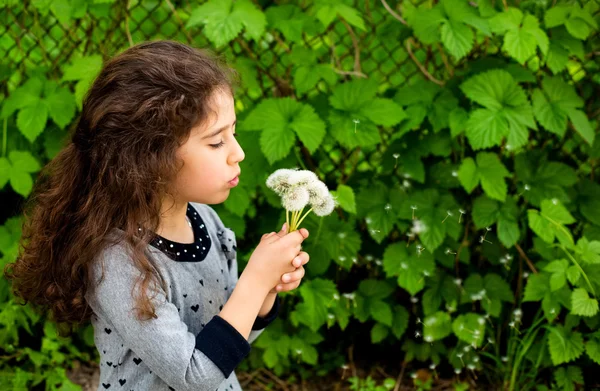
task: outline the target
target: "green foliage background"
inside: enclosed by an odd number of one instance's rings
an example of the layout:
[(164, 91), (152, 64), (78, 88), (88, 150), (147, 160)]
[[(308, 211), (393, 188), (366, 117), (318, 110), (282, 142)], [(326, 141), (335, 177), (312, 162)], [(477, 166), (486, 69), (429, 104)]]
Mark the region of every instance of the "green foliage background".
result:
[[(241, 144), (246, 152), (241, 184), (218, 210), (224, 221), (238, 233), (242, 267), (262, 233), (276, 229), (285, 219), (279, 200), (263, 183), (276, 168), (299, 167), (316, 171), (337, 195), (340, 205), (332, 216), (304, 220), (312, 235), (305, 245), (312, 258), (300, 289), (284, 295), (284, 312), (256, 343), (243, 368), (266, 366), (279, 375), (320, 376), (344, 366), (351, 346), (364, 362), (375, 362), (383, 351), (392, 354), (392, 363), (410, 363), (410, 368), (430, 368), (442, 377), (469, 378), (510, 389), (592, 389), (600, 361), (598, 294), (600, 290), (600, 139), (598, 131), (600, 73), (598, 29), (600, 1), (585, 1), (363, 1), (323, 0), (289, 1), (211, 0), (207, 1), (7, 0), (1, 1), (0, 60), (2, 145), (0, 160), (0, 267), (16, 258), (21, 221), (18, 208), (43, 164), (56, 155), (80, 109), (82, 98), (104, 60), (136, 42), (158, 38), (174, 39), (221, 52), (241, 74), (243, 84), (236, 97)], [(97, 359), (90, 326), (68, 339), (59, 338), (53, 325), (14, 301), (5, 279), (0, 280), (0, 389), (78, 389), (64, 374), (76, 361), (87, 362)]]

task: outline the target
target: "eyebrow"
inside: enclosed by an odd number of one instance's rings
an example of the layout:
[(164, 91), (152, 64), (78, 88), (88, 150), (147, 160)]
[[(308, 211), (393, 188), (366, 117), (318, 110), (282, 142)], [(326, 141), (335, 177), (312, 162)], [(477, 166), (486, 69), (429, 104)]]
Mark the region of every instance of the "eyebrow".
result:
[[(213, 137), (219, 134), (231, 126), (228, 125), (226, 125), (216, 130), (209, 134), (202, 137), (202, 139), (205, 139)], [(232, 124), (231, 127), (235, 126), (237, 122), (237, 118)]]

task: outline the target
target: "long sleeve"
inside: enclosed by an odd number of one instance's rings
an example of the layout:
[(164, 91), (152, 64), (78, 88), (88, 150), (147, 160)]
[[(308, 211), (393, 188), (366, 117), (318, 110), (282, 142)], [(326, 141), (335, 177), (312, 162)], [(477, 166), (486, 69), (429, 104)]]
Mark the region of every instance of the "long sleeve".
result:
[[(151, 296), (156, 309), (156, 318), (145, 321), (137, 320), (135, 297), (131, 294), (139, 288), (135, 286), (139, 273), (123, 250), (114, 247), (105, 251), (99, 261), (104, 261), (104, 275), (100, 282), (101, 268), (97, 266), (95, 275), (97, 283), (92, 285), (86, 297), (90, 306), (96, 315), (109, 323), (105, 330), (97, 330), (96, 340), (104, 338), (103, 346), (120, 344), (134, 353), (136, 364), (142, 362), (153, 372), (171, 387), (178, 391), (214, 391), (249, 353), (250, 345), (242, 335), (224, 320), (215, 315), (197, 335), (189, 331), (187, 326), (180, 318), (179, 309), (167, 299), (167, 293), (159, 288)], [(128, 370), (124, 365), (119, 376)]]
[[(234, 232), (230, 229), (225, 227), (218, 215), (211, 207), (204, 206), (212, 219), (217, 228), (217, 235), (220, 241), (221, 251), (223, 251), (228, 261), (229, 281), (229, 288), (230, 296), (238, 281), (237, 244)], [(276, 319), (279, 313), (281, 300), (278, 295), (270, 312), (264, 317), (257, 316), (248, 339), (248, 343), (252, 344), (270, 323)]]

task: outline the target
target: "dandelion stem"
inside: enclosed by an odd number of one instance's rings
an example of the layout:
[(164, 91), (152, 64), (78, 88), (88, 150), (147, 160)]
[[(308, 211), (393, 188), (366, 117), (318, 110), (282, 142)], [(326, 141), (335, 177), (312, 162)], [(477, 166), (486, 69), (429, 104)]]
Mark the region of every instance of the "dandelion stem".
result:
[(286, 221), (288, 232), (290, 229), (289, 213), (289, 210), (286, 209)]
[(313, 209), (312, 207), (311, 209), (306, 212), (300, 219), (297, 224), (297, 227), (299, 227), (299, 226), (306, 217)]

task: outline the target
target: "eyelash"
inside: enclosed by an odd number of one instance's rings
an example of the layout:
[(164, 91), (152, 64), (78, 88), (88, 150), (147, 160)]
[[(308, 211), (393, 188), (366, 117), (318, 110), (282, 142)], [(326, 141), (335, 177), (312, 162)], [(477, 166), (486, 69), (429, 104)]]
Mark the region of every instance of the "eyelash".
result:
[[(225, 145), (226, 144), (222, 141), (217, 144), (210, 144), (208, 145), (214, 149), (218, 149)], [(236, 137), (239, 135), (236, 133), (234, 133), (233, 136)]]

